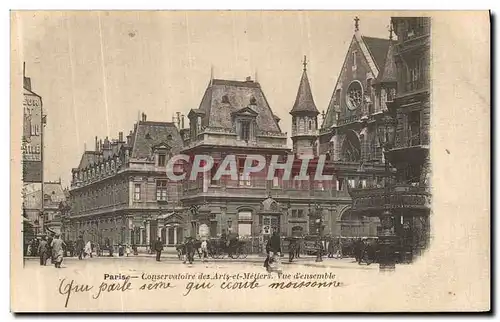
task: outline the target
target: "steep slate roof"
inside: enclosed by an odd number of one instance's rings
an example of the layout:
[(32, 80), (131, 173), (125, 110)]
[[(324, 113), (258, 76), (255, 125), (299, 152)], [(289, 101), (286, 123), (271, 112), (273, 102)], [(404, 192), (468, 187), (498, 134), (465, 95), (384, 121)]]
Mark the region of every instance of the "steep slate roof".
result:
[(385, 64), (385, 62), (390, 41), (387, 39), (378, 38), (362, 36), (364, 42), (368, 48), (372, 57), (376, 64), (379, 71), (382, 69)]
[(394, 51), (393, 46), (391, 41), (389, 47), (390, 48), (388, 48), (385, 61), (384, 66), (382, 70), (377, 79), (377, 82), (396, 82), (397, 80), (396, 67), (394, 59)]
[[(259, 130), (273, 132), (281, 132), (259, 83), (252, 81), (240, 81), (213, 79), (207, 88), (200, 104), (199, 110), (206, 112), (202, 119), (202, 125), (219, 128), (232, 129), (233, 125), (231, 114), (242, 109), (250, 105), (251, 97), (255, 98), (255, 105), (251, 107), (258, 113), (256, 119)], [(229, 103), (222, 103), (222, 97), (226, 95)]]
[(295, 102), (292, 109), (290, 113), (292, 114), (298, 112), (313, 112), (319, 114), (319, 112), (316, 107), (313, 97), (308, 78), (306, 69), (304, 69), (300, 82)]
[(80, 169), (86, 168), (86, 167), (95, 163), (98, 161), (99, 155), (102, 153), (95, 151), (85, 151), (81, 158), (80, 163), (78, 167)]
[[(133, 135), (134, 139), (131, 157), (134, 158), (146, 158), (152, 155), (153, 147), (162, 143), (168, 144), (171, 148), (172, 154), (177, 154), (182, 147), (182, 139), (178, 130), (174, 123), (169, 122), (140, 121), (136, 127)], [(168, 138), (170, 134), (171, 139)]]

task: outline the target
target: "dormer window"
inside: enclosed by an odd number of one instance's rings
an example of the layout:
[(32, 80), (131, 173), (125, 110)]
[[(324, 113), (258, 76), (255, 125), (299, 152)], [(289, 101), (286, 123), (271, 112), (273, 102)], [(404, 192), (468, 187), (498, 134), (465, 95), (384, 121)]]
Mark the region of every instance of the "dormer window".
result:
[(170, 141), (172, 140), (172, 135), (169, 134), (167, 137), (167, 140)]
[(166, 165), (166, 154), (164, 153), (159, 153), (158, 156), (158, 166), (163, 167)]
[(250, 139), (250, 132), (251, 124), (249, 120), (242, 120), (241, 123), (241, 127), (240, 136), (242, 140), (249, 141)]
[(250, 99), (250, 105), (256, 105), (257, 101), (255, 97), (253, 95)]
[(227, 95), (223, 95), (222, 98), (222, 103), (225, 104), (229, 104), (229, 99)]
[(148, 132), (145, 137), (147, 138), (145, 139), (151, 139), (151, 136)]

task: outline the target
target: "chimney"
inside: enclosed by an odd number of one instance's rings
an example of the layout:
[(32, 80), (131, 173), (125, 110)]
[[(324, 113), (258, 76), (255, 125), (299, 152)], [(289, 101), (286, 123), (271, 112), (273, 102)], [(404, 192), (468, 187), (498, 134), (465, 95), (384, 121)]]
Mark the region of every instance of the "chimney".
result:
[(144, 123), (147, 119), (147, 115), (144, 113), (142, 113), (142, 120)]
[(26, 77), (25, 70), (26, 70), (25, 63), (24, 61), (23, 63), (23, 87), (31, 91), (31, 79), (28, 77)]
[(180, 114), (181, 114), (180, 112), (176, 112), (177, 117), (176, 118), (177, 123), (177, 127), (180, 128), (181, 119)]
[(98, 137), (96, 135), (95, 138), (95, 150), (96, 152), (99, 151), (98, 141)]
[(181, 115), (181, 129), (184, 129), (184, 121), (185, 115)]
[(101, 138), (99, 141), (99, 151), (102, 151), (103, 147), (103, 142)]
[(119, 132), (119, 135), (118, 142), (122, 143), (120, 142), (124, 142), (123, 139), (123, 132)]
[(129, 135), (127, 135), (127, 146), (131, 146), (131, 141), (133, 133), (131, 130), (129, 133)]
[(247, 76), (249, 77), (246, 77), (246, 82), (253, 82), (251, 78), (251, 76)]

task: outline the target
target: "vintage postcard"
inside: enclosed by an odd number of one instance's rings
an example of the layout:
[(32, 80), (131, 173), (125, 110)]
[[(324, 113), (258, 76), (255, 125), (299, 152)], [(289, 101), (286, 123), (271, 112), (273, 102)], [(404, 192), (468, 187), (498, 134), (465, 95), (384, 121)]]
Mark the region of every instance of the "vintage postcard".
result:
[(490, 311), (490, 12), (331, 11), (11, 11), (11, 310), (15, 312), (391, 312)]

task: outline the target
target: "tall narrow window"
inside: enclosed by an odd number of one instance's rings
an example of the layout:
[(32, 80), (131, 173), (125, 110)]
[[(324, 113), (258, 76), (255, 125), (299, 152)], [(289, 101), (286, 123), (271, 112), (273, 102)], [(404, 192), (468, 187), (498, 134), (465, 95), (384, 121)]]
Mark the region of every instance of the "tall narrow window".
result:
[(409, 146), (413, 146), (420, 145), (420, 111), (413, 111), (415, 112), (411, 112), (408, 118), (408, 132)]
[(166, 154), (162, 153), (161, 152), (158, 156), (158, 166), (163, 167), (166, 165)]
[(141, 198), (141, 185), (139, 184), (135, 184), (134, 189), (134, 200), (140, 200)]
[(275, 188), (279, 187), (279, 178), (280, 177), (276, 176), (274, 177), (273, 178), (273, 188)]
[(251, 185), (249, 173), (245, 173), (245, 158), (241, 158), (239, 159), (238, 160), (238, 168), (239, 184), (242, 186), (249, 186)]
[(167, 201), (167, 180), (157, 180), (156, 185), (156, 197), (157, 201)]
[(219, 184), (219, 180), (216, 180), (215, 178), (217, 171), (219, 167), (219, 164), (216, 162), (214, 162), (213, 167), (211, 169), (211, 184), (213, 185), (217, 185)]
[(353, 51), (352, 53), (353, 63), (353, 69), (357, 69), (357, 51)]
[(240, 136), (242, 140), (249, 141), (250, 139), (250, 121), (242, 121), (241, 124), (241, 132)]
[(309, 131), (311, 131), (313, 126), (312, 125), (312, 120), (310, 120), (309, 119), (308, 124)]

